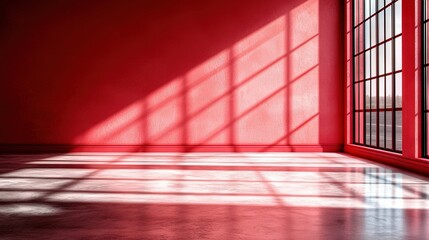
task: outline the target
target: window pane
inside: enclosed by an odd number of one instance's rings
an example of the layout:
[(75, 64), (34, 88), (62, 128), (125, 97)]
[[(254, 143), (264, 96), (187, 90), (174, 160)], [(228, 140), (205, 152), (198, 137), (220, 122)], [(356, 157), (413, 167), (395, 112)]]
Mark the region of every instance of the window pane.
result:
[(385, 81), (384, 77), (380, 77), (382, 78), (379, 78), (379, 107), (380, 109), (384, 109), (385, 107)]
[(399, 0), (394, 4), (395, 12), (394, 20), (395, 22), (395, 35), (400, 34), (402, 31), (402, 13), (401, 15), (402, 9), (402, 4), (401, 0)]
[(392, 137), (393, 130), (392, 125), (392, 111), (386, 111), (386, 148), (391, 149), (392, 149), (393, 146)]
[(364, 17), (367, 18), (370, 16), (370, 2), (373, 0), (364, 0), (364, 13), (365, 13)]
[(370, 122), (370, 112), (366, 112), (365, 115), (365, 129), (366, 127), (365, 132), (365, 144), (370, 144), (370, 125), (371, 127)]
[(379, 0), (378, 3), (378, 10), (383, 8), (385, 5), (384, 4), (384, 0)]
[(392, 72), (392, 61), (393, 63), (392, 54), (392, 41), (390, 41), (386, 43), (386, 73), (388, 73)]
[(386, 76), (386, 108), (392, 108), (392, 76), (390, 75), (388, 76)]
[(364, 33), (365, 37), (364, 48), (366, 49), (370, 48), (370, 39), (371, 35), (370, 28), (370, 21), (368, 20), (364, 23), (363, 27), (364, 25)]
[(396, 150), (402, 151), (402, 111), (397, 111), (395, 115), (396, 115), (395, 121), (396, 119), (395, 130), (395, 134), (396, 134), (395, 138), (396, 142), (395, 141), (396, 146)]
[(385, 113), (384, 111), (380, 111), (379, 114), (379, 147), (384, 148), (385, 148)]
[(359, 4), (359, 7), (358, 11), (359, 11), (358, 15), (359, 23), (363, 21), (364, 17), (363, 16), (364, 9), (363, 8), (364, 0), (358, 0)]
[(364, 84), (365, 83), (361, 82), (359, 84), (359, 94), (358, 92), (359, 96), (359, 106), (358, 110), (363, 110), (364, 108)]
[(358, 29), (358, 35), (359, 33), (358, 40), (355, 42), (358, 42), (358, 49), (357, 53), (361, 53), (364, 49), (364, 30), (363, 25), (360, 25)]
[(359, 143), (365, 144), (364, 143), (364, 120), (363, 122), (364, 118), (364, 114), (363, 112), (359, 112), (359, 118), (360, 120), (359, 125), (360, 123), (359, 128)]
[(376, 26), (376, 18), (374, 17), (372, 17), (370, 21), (371, 27), (370, 34), (371, 42), (371, 46), (374, 46), (376, 43), (377, 39), (376, 38), (377, 36), (376, 29), (377, 31)]
[[(429, 126), (429, 113), (426, 113), (426, 126)], [(426, 141), (426, 148), (428, 151), (429, 147), (429, 141)], [(429, 136), (429, 128), (426, 128), (426, 136)]]
[(358, 73), (359, 75), (358, 80), (363, 80), (364, 78), (364, 54), (360, 54), (358, 57), (357, 62), (358, 60)]
[(395, 38), (395, 70), (401, 70), (402, 68), (402, 36)]
[(365, 83), (361, 82), (359, 84), (359, 106), (358, 110), (363, 110), (364, 108), (364, 103), (363, 105), (364, 99), (364, 84)]
[(429, 41), (429, 23), (424, 24), (426, 25), (425, 30), (426, 28), (426, 40), (425, 38), (426, 46), (426, 64), (429, 63), (429, 50), (428, 46), (427, 48), (428, 44), (427, 42)]
[(376, 1), (372, 0), (370, 0), (371, 5), (370, 6), (370, 13), (371, 15), (375, 13), (376, 11)]
[(378, 13), (378, 31), (379, 37), (378, 42), (382, 42), (385, 38), (384, 33), (384, 11), (382, 11), (382, 13), (381, 11), (379, 15)]
[(371, 60), (371, 54), (370, 56), (371, 51), (366, 51), (365, 54), (365, 79), (366, 79), (370, 78), (370, 74)]
[(385, 73), (385, 45), (383, 44), (378, 47), (379, 52), (378, 57), (379, 73), (380, 75)]
[(354, 14), (353, 12), (354, 16), (354, 26), (358, 25), (359, 21), (360, 23), (359, 14), (359, 5), (361, 0), (355, 0), (354, 3)]
[(377, 146), (377, 117), (376, 112), (371, 112), (371, 145), (373, 146)]
[[(429, 83), (428, 85), (429, 77), (429, 67), (426, 67), (426, 70), (423, 72), (427, 73), (424, 75), (426, 83), (426, 92), (425, 92), (428, 96), (429, 94)], [(426, 110), (428, 110), (429, 106), (429, 96), (426, 97), (427, 102), (426, 103), (426, 108), (427, 106)]]
[(376, 83), (377, 83), (376, 79), (372, 79), (374, 80), (371, 80), (371, 109), (376, 109), (377, 105), (377, 92)]
[(402, 107), (402, 73), (399, 73), (395, 75), (395, 104), (397, 108), (400, 107)]
[(355, 90), (354, 97), (354, 104), (355, 106), (354, 105), (355, 109), (357, 109), (358, 111), (359, 107), (359, 84), (354, 84), (354, 92)]
[(359, 115), (360, 114), (356, 113), (354, 115), (354, 120), (355, 124), (354, 129), (354, 138), (355, 140), (353, 141), (358, 142), (359, 142)]
[(386, 26), (386, 30), (385, 28), (386, 35), (386, 39), (391, 38), (392, 36), (392, 12), (391, 7), (389, 7), (384, 11), (386, 11), (385, 14), (386, 20), (385, 18)]
[(377, 76), (377, 70), (376, 72), (377, 68), (376, 70), (377, 65), (375, 64), (377, 64), (377, 60), (376, 49), (374, 48), (375, 49), (371, 49), (371, 77), (373, 77)]
[(371, 92), (371, 88), (370, 81), (366, 81), (365, 84), (365, 109), (370, 109), (371, 105), (371, 95), (370, 97)]

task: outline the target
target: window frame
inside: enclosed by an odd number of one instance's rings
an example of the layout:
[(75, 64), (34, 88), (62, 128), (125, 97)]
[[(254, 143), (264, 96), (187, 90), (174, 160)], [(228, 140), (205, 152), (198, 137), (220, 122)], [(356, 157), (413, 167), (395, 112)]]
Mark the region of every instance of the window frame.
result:
[[(402, 123), (397, 126), (397, 118), (399, 111), (402, 120), (402, 100), (399, 108), (396, 100), (397, 96), (396, 77), (401, 75), (398, 79), (402, 83), (402, 59), (400, 68), (396, 68), (396, 61), (398, 57), (402, 57), (402, 44), (399, 46), (401, 54), (397, 54), (397, 48), (396, 43), (399, 38), (402, 42), (402, 5), (399, 13), (401, 20), (400, 31), (396, 32), (396, 23), (397, 13), (394, 8), (403, 2), (399, 0), (392, 0), (386, 4), (384, 0), (376, 0), (374, 5), (365, 6), (365, 0), (352, 0), (352, 46), (352, 64), (353, 68), (352, 83), (352, 107), (353, 111), (352, 142), (357, 145), (395, 152), (402, 153), (402, 128), (400, 132), (401, 134), (400, 149), (397, 145), (397, 128), (402, 127)], [(387, 114), (391, 114), (391, 144), (388, 146)], [(390, 38), (386, 32), (389, 30), (386, 26), (386, 13), (389, 8), (391, 18), (390, 25)], [(387, 70), (387, 55), (388, 43), (390, 46), (391, 71)], [(387, 104), (387, 82), (390, 81), (391, 94), (390, 107)], [(380, 106), (380, 82), (383, 82), (384, 96), (383, 106)], [(382, 73), (380, 73), (380, 59), (384, 61)], [(369, 84), (369, 106), (367, 102), (367, 84)], [(380, 124), (381, 113), (383, 113), (384, 123)], [(375, 136), (373, 129), (373, 120), (375, 120)], [(380, 37), (380, 25), (384, 28)], [(374, 59), (377, 66), (370, 65)], [(383, 138), (380, 140), (380, 130), (382, 130)], [(383, 49), (383, 56), (380, 55), (380, 49)], [(375, 96), (373, 96), (373, 88), (375, 85)], [(381, 25), (379, 17), (383, 20)], [(368, 119), (370, 129), (368, 130)], [(368, 59), (370, 64), (366, 64)], [(369, 37), (365, 35), (369, 33)], [(375, 69), (375, 73), (371, 73)], [(402, 98), (402, 91), (400, 95)]]
[(428, 144), (429, 138), (429, 134), (428, 130), (429, 128), (428, 124), (429, 116), (429, 105), (428, 101), (429, 97), (429, 88), (428, 90), (429, 82), (429, 60), (428, 51), (429, 46), (428, 42), (429, 30), (429, 12), (428, 8), (429, 0), (422, 0), (421, 4), (421, 22), (422, 26), (421, 31), (421, 51), (422, 81), (422, 137), (422, 156), (425, 158), (429, 158), (429, 148)]

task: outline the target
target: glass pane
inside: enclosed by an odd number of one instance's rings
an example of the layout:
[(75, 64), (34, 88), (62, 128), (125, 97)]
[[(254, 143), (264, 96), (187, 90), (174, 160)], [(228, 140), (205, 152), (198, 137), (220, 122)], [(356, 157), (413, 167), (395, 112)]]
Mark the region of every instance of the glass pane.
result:
[(376, 1), (372, 0), (369, 2), (371, 2), (370, 9), (370, 13), (371, 15), (375, 13), (376, 11)]
[(354, 115), (354, 120), (355, 124), (354, 129), (354, 141), (357, 143), (359, 143), (359, 124), (360, 126), (359, 121), (359, 114), (356, 112)]
[(426, 87), (426, 93), (428, 97), (426, 98), (427, 100), (426, 105), (427, 103), (426, 107), (427, 105), (429, 109), (429, 82), (428, 84), (429, 78), (429, 67), (426, 67), (426, 70), (423, 72), (427, 73), (425, 75), (425, 80), (427, 81), (426, 84), (427, 82)]
[(377, 90), (376, 86), (377, 82), (376, 79), (372, 79), (374, 80), (371, 80), (371, 109), (376, 109), (377, 105)]
[(402, 107), (402, 73), (399, 73), (395, 75), (395, 107)]
[(370, 109), (371, 103), (370, 92), (371, 94), (371, 88), (370, 81), (366, 81), (365, 84), (365, 109)]
[(374, 17), (372, 17), (370, 21), (371, 27), (371, 32), (370, 30), (371, 36), (371, 46), (374, 46), (375, 45), (377, 40), (376, 37), (377, 36), (376, 29), (377, 31), (376, 26), (376, 18)]
[(428, 76), (429, 78), (429, 67), (426, 67), (426, 70), (423, 72), (427, 73), (425, 75), (425, 80), (427, 81), (426, 84), (427, 82), (426, 87), (426, 94), (428, 97), (426, 98), (427, 100), (426, 105), (429, 109), (429, 84), (428, 82), (429, 80)]
[[(429, 113), (427, 113), (426, 116), (426, 126), (429, 126)], [(426, 149), (429, 150), (429, 141), (426, 141)], [(427, 128), (426, 131), (426, 136), (429, 136), (429, 128)]]
[(364, 114), (363, 112), (359, 112), (359, 120), (360, 118), (359, 125), (360, 123), (359, 128), (359, 142), (363, 144), (364, 142), (364, 121), (362, 120), (364, 120), (363, 116), (364, 118)]
[(359, 4), (359, 11), (358, 16), (359, 14), (358, 19), (359, 17), (359, 23), (363, 21), (364, 17), (363, 19), (364, 10), (363, 8), (364, 0), (358, 0)]
[(364, 103), (363, 105), (364, 99), (364, 84), (365, 83), (361, 82), (359, 84), (359, 102), (360, 100), (359, 106), (359, 110), (363, 110), (364, 108)]
[(395, 141), (396, 146), (396, 150), (402, 151), (402, 111), (397, 111), (395, 115), (396, 115), (395, 122), (396, 120), (395, 129), (396, 138), (395, 136), (396, 143)]
[(384, 7), (384, 0), (378, 0), (378, 10)]
[[(426, 113), (426, 126), (429, 126), (429, 113)], [(426, 149), (429, 150), (429, 141), (426, 141)], [(426, 139), (429, 139), (429, 131), (426, 131)], [(426, 153), (427, 155), (427, 152)]]
[(402, 36), (395, 38), (395, 70), (401, 70), (402, 68)]
[(359, 77), (359, 59), (360, 58), (356, 57), (354, 59), (354, 70), (355, 68), (354, 74), (354, 78), (353, 80), (354, 82), (358, 81)]
[(370, 50), (371, 52), (371, 77), (373, 77), (377, 76), (377, 67), (376, 63), (377, 65), (377, 59), (376, 50), (375, 48)]
[(429, 22), (428, 22), (424, 25), (426, 25), (426, 59), (426, 63), (429, 63), (429, 47), (427, 47), (428, 46), (429, 36)]
[(373, 0), (365, 0), (364, 2), (365, 16), (364, 14), (365, 19), (369, 17), (370, 15), (370, 2)]
[(402, 2), (403, 1), (399, 0), (394, 4), (395, 12), (395, 17), (394, 15), (395, 24), (395, 35), (397, 35), (401, 33), (402, 31)]
[(392, 36), (392, 11), (391, 6), (387, 8), (386, 7), (385, 14), (386, 18), (385, 20), (386, 24), (386, 28), (385, 30), (386, 34), (386, 38), (391, 38)]
[(354, 3), (354, 7), (353, 5), (354, 11), (354, 21), (355, 19), (354, 24), (354, 26), (358, 25), (359, 21), (360, 23), (359, 18), (359, 2), (360, 2), (359, 0), (355, 0)]
[(379, 109), (384, 109), (385, 107), (385, 81), (384, 77), (380, 77), (382, 78), (379, 78)]
[(370, 78), (370, 74), (371, 58), (371, 54), (370, 56), (371, 51), (366, 51), (365, 54), (365, 79), (366, 79)]
[(359, 33), (358, 40), (359, 41), (357, 41), (359, 45), (358, 46), (358, 51), (359, 53), (363, 51), (364, 49), (364, 34), (363, 36), (364, 30), (363, 25), (360, 25), (358, 29), (358, 35)]
[(392, 72), (392, 41), (388, 41), (386, 44), (386, 73), (388, 73)]
[(371, 36), (370, 27), (370, 22), (369, 20), (364, 23), (364, 31), (365, 39), (364, 48), (366, 49), (370, 48), (370, 34)]
[(388, 76), (386, 76), (386, 96), (385, 94), (386, 100), (386, 108), (392, 108), (392, 76), (390, 75)]
[(365, 112), (365, 129), (366, 127), (365, 132), (365, 144), (369, 144), (370, 142), (370, 112)]
[(377, 138), (376, 139), (377, 133), (377, 118), (376, 114), (378, 114), (375, 112), (371, 112), (371, 145), (376, 146), (376, 142)]
[(385, 113), (384, 111), (380, 111), (379, 114), (379, 147), (384, 148), (385, 148)]
[(384, 34), (384, 11), (383, 11), (378, 14), (378, 31), (379, 37), (378, 42), (380, 42), (384, 40), (385, 39)]
[(393, 144), (392, 139), (392, 135), (393, 131), (392, 126), (392, 111), (386, 111), (386, 148), (391, 149), (392, 149)]
[(359, 84), (354, 84), (354, 108), (355, 110), (359, 109)]
[(378, 49), (379, 52), (378, 57), (379, 73), (380, 75), (385, 73), (385, 45), (383, 44), (379, 46)]
[(355, 54), (359, 52), (359, 47), (358, 49), (359, 44), (359, 40), (358, 42), (359, 37), (359, 33), (358, 30), (360, 29), (355, 29), (354, 32), (355, 41), (354, 42), (354, 50), (353, 50)]
[(364, 54), (360, 54), (358, 57), (358, 64), (359, 62), (358, 70), (359, 78), (357, 79), (362, 80), (364, 79)]

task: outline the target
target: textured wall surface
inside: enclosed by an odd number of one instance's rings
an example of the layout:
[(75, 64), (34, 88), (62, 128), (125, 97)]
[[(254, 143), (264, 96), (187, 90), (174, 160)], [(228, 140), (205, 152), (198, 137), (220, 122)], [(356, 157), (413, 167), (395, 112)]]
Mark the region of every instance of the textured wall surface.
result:
[(98, 145), (117, 146), (128, 145), (151, 146), (188, 146), (190, 151), (206, 146), (223, 146), (230, 150), (244, 146), (249, 146), (261, 151), (288, 146), (285, 150), (294, 150), (293, 146), (340, 146), (343, 142), (342, 30), (341, 3), (335, 0), (321, 0), (263, 1), (259, 0), (173, 1), (44, 1), (1, 1), (0, 74), (1, 78), (0, 97), (0, 145), (46, 145), (89, 146)]

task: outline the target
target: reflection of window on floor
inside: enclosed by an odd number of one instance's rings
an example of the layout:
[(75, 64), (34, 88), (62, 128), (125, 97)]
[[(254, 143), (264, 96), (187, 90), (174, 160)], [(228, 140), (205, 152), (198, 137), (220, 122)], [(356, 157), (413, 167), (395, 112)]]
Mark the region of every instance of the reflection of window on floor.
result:
[(398, 152), (402, 152), (402, 18), (402, 0), (354, 0), (353, 12), (354, 48), (353, 52), (354, 70), (354, 143)]
[(422, 95), (424, 99), (423, 101), (424, 109), (424, 122), (423, 126), (424, 132), (423, 137), (424, 135), (423, 155), (427, 157), (429, 156), (428, 152), (429, 148), (429, 130), (428, 132), (429, 126), (429, 96), (428, 97), (429, 91), (428, 83), (429, 69), (429, 48), (428, 44), (429, 38), (429, 8), (428, 3), (429, 5), (429, 0), (423, 0), (423, 7), (422, 5), (423, 10), (422, 17), (423, 21), (422, 30), (423, 28), (422, 37), (423, 49), (422, 53), (423, 53), (422, 57), (423, 61), (423, 69), (422, 73), (423, 79), (423, 91), (424, 91)]

